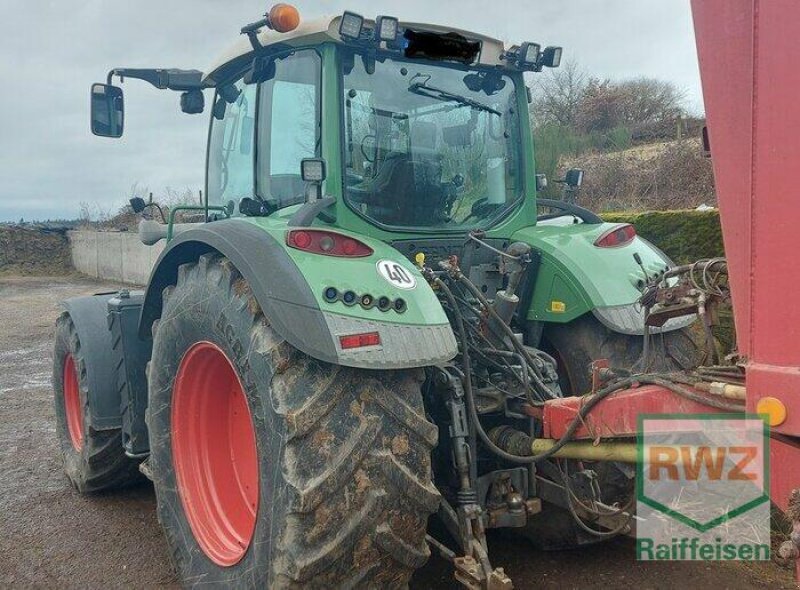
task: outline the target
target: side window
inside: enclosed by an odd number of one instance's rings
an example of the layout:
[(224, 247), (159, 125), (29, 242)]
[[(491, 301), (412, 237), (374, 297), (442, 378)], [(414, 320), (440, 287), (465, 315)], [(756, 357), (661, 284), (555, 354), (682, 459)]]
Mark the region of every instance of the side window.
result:
[(246, 85), (240, 80), (234, 84), (235, 91), (228, 95), (237, 97), (230, 103), (218, 96), (215, 102), (209, 147), (208, 176), (208, 192), (209, 202), (213, 204), (224, 204), (232, 200), (237, 204), (242, 197), (252, 197), (254, 193), (254, 154), (256, 94), (257, 85)]
[(258, 194), (281, 207), (303, 201), (304, 186), (300, 173), (300, 163), (303, 158), (315, 157), (319, 154), (320, 138), (320, 56), (313, 50), (302, 50), (277, 59), (274, 78), (262, 84), (260, 95), (258, 170)]

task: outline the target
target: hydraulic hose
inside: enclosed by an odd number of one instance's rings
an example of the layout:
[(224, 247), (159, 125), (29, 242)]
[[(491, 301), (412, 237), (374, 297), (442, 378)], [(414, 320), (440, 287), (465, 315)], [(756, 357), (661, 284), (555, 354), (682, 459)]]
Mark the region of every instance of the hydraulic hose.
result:
[(467, 408), (481, 442), (493, 453), (506, 461), (517, 464), (526, 465), (545, 460), (550, 458), (572, 438), (588, 413), (597, 403), (613, 392), (635, 383), (636, 379), (627, 379), (602, 389), (588, 399), (561, 438), (549, 449), (536, 455), (528, 456), (515, 455), (507, 452), (496, 445), (490, 438), (483, 428), (477, 411), (472, 388), (471, 371), (471, 363), (467, 346), (467, 337), (462, 314), (456, 303), (453, 293), (444, 281), (437, 277), (434, 281), (451, 304), (462, 347), (462, 364), (465, 375), (464, 390), (467, 404)]
[(501, 319), (481, 291), (463, 274), (459, 272), (458, 279), (482, 305), (490, 316), (496, 320), (498, 326), (502, 327), (510, 341), (512, 345), (526, 361), (532, 372), (532, 380), (538, 392), (542, 395), (550, 399), (556, 399), (558, 398), (543, 381), (541, 373), (537, 369), (534, 359), (525, 348), (517, 339), (510, 327)]

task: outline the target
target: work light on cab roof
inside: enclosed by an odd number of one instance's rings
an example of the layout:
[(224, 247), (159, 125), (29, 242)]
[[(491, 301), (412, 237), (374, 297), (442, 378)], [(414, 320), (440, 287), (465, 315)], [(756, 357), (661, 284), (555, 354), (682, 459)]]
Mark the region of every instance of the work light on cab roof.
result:
[[(372, 26), (362, 15), (346, 10), (339, 21), (339, 35), (345, 43), (366, 46), (377, 46), (390, 51), (398, 51), (408, 58), (423, 58), (439, 60), (455, 60), (470, 64), (474, 63), (478, 60), (482, 47), (481, 41), (469, 39), (456, 32), (440, 35), (417, 29), (411, 26), (405, 28), (401, 27), (398, 19), (391, 16), (378, 16)], [(510, 67), (525, 71), (541, 71), (543, 67), (558, 67), (563, 49), (559, 47), (548, 47), (542, 52), (540, 43), (526, 42), (502, 52), (501, 57)]]

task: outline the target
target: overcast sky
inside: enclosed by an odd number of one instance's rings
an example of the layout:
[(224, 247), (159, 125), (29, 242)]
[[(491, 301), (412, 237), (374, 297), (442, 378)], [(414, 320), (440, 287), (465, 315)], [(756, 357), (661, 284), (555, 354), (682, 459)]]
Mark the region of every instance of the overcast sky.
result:
[[(104, 210), (115, 210), (124, 204), (134, 183), (149, 187), (159, 196), (167, 185), (177, 190), (202, 188), (208, 114), (186, 115), (179, 112), (177, 92), (159, 91), (135, 79), (125, 83), (126, 136), (118, 141), (91, 136), (88, 123), (89, 85), (103, 80), (111, 67), (174, 67), (203, 69), (236, 38), (241, 25), (258, 19), (268, 6), (254, 0), (5, 0), (0, 38), (0, 79), (5, 80), (5, 90), (0, 96), (0, 220), (77, 217), (81, 201)], [(575, 60), (593, 75), (616, 79), (645, 75), (672, 81), (687, 92), (689, 109), (699, 113), (703, 111), (689, 0), (463, 0), (457, 3), (444, 0), (297, 0), (301, 17), (310, 18), (350, 9), (371, 17), (380, 14), (396, 15), (403, 20), (438, 23), (481, 32), (515, 43), (527, 40), (564, 46), (565, 59)]]

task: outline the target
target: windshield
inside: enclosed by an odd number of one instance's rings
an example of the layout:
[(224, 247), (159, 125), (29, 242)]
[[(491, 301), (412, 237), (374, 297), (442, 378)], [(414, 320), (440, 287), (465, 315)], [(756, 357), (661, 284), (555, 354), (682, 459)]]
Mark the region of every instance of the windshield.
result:
[(350, 206), (372, 221), (391, 227), (459, 230), (486, 227), (505, 212), (522, 196), (522, 180), (518, 116), (515, 89), (512, 79), (496, 70), (473, 70), (421, 61), (404, 61), (387, 58), (373, 63), (354, 53), (344, 59), (345, 197)]

